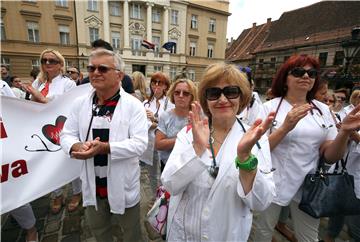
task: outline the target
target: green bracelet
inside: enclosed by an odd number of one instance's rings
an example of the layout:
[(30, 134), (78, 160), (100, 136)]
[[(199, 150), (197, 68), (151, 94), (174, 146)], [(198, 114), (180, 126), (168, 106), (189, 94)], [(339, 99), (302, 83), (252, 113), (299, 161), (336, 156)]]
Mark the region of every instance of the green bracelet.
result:
[(258, 161), (256, 157), (252, 154), (250, 154), (248, 158), (245, 161), (241, 162), (238, 158), (237, 156), (235, 159), (235, 165), (237, 169), (245, 170), (247, 171), (251, 171), (257, 168)]

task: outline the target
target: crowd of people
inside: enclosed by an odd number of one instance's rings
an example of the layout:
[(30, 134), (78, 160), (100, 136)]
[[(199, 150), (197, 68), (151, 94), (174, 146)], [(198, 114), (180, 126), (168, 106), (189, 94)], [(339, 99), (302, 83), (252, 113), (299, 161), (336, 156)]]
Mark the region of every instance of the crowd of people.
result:
[[(172, 81), (164, 72), (153, 72), (148, 85), (144, 74), (137, 71), (128, 76), (124, 70), (125, 64), (121, 57), (114, 52), (110, 44), (102, 40), (97, 40), (92, 44), (93, 50), (89, 56), (88, 77), (84, 77), (76, 66), (66, 67), (64, 57), (56, 50), (44, 50), (40, 55), (40, 69), (31, 71), (32, 83), (22, 83), (19, 77), (9, 75), (8, 67), (2, 66), (1, 94), (46, 104), (79, 85), (90, 83), (93, 89), (74, 101), (60, 136), (60, 143), (65, 153), (83, 164), (78, 178), (71, 183), (72, 195), (67, 206), (69, 212), (75, 211), (82, 204), (85, 208), (85, 219), (97, 241), (113, 241), (112, 220), (121, 226), (125, 241), (146, 241), (146, 236), (141, 233), (140, 214), (140, 169), (147, 169), (154, 198), (149, 205), (153, 204), (158, 186), (163, 185), (170, 195), (167, 223), (166, 241), (275, 241), (273, 235), (276, 228), (291, 241), (334, 241), (345, 223), (348, 228), (348, 233), (356, 241), (360, 240), (360, 215), (330, 217), (326, 238), (319, 238), (319, 221), (299, 209), (304, 178), (309, 173), (315, 171), (320, 156), (324, 156), (329, 166), (348, 155), (347, 171), (355, 177), (355, 193), (360, 199), (360, 90), (355, 90), (350, 94), (347, 89), (328, 91), (328, 86), (321, 76), (319, 61), (310, 55), (292, 55), (280, 68), (275, 76), (264, 103), (254, 90), (250, 69), (224, 63), (216, 63), (207, 67), (198, 85), (183, 76)], [(25, 204), (10, 213), (27, 232), (26, 241), (39, 241), (35, 226), (36, 220), (30, 204)], [(52, 193), (51, 213), (57, 214), (62, 210), (64, 203), (63, 191), (61, 187)], [(290, 231), (285, 222), (290, 215), (294, 225), (294, 232)]]

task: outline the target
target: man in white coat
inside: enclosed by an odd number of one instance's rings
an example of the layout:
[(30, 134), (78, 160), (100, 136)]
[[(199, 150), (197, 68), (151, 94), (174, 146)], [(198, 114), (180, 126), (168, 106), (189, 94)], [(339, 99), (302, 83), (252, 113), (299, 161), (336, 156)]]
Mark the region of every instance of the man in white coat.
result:
[(75, 100), (70, 114), (65, 124), (60, 137), (63, 150), (73, 158), (83, 161), (80, 177), (82, 181), (83, 205), (87, 207), (85, 211), (85, 217), (97, 241), (113, 241), (113, 236), (111, 230), (112, 225), (111, 220), (115, 220), (122, 228), (124, 232), (124, 241), (142, 241), (140, 225), (140, 178), (139, 157), (147, 147), (147, 120), (145, 110), (140, 102), (121, 88), (121, 81), (123, 77), (124, 64), (120, 56), (109, 50), (100, 49), (92, 52), (90, 56), (88, 70), (91, 84), (95, 89), (90, 93)]

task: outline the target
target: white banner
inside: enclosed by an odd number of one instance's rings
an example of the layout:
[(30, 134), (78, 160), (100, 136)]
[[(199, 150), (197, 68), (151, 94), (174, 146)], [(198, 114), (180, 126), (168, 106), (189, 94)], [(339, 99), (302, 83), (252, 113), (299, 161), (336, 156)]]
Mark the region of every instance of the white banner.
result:
[(58, 97), (54, 100), (47, 104), (41, 104), (25, 100), (10, 97), (0, 96), (0, 117), (1, 129), (0, 133), (1, 175), (1, 192), (0, 215), (47, 194), (64, 185), (70, 182), (79, 176), (81, 162), (77, 160), (68, 158), (62, 150), (59, 144), (59, 135), (70, 110), (74, 99), (89, 92), (91, 88), (90, 84), (75, 87), (72, 91)]

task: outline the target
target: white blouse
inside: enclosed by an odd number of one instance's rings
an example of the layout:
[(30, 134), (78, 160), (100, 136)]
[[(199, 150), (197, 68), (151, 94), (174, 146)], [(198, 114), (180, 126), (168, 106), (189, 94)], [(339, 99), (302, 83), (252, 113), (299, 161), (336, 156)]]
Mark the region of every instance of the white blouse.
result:
[[(273, 202), (279, 205), (284, 206), (288, 205), (293, 198), (296, 202), (300, 202), (302, 193), (301, 189), (305, 176), (316, 169), (318, 163), (320, 146), (327, 140), (334, 140), (337, 134), (336, 128), (328, 106), (313, 99), (313, 103), (322, 111), (322, 116), (317, 109), (313, 109), (313, 114), (310, 112), (298, 122), (294, 129), (290, 131), (272, 151), (271, 155), (274, 169), (275, 167), (274, 177), (276, 189), (276, 196)], [(283, 99), (275, 119), (276, 126), (272, 127), (272, 132), (279, 128), (283, 123), (288, 112), (292, 109), (292, 105)], [(281, 98), (275, 98), (263, 104), (266, 116), (272, 111), (276, 111)], [(268, 135), (271, 133), (268, 130)]]

